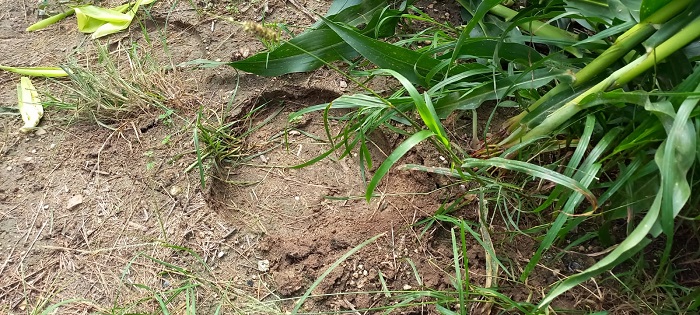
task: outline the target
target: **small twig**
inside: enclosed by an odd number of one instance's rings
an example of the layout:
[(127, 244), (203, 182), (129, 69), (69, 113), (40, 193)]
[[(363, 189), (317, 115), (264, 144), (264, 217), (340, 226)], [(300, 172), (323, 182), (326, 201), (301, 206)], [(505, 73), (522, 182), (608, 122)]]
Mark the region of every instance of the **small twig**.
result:
[(40, 236), (44, 229), (46, 225), (46, 222), (44, 222), (30, 245), (27, 249), (25, 254), (20, 260), (17, 267), (19, 271), (20, 266), (21, 268), (22, 263), (31, 252), (36, 242)]
[(0, 274), (2, 274), (2, 273), (9, 262), (16, 248), (20, 241), (20, 239), (18, 239), (15, 243), (13, 247), (11, 249), (7, 257), (2, 266), (0, 266)]

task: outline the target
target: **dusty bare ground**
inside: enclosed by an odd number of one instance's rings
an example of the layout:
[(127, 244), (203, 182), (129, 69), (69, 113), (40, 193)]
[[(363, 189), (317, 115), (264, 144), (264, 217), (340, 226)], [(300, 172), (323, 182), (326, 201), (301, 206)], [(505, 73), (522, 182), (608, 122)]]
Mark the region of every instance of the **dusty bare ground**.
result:
[[(238, 73), (225, 67), (206, 70), (175, 70), (166, 78), (180, 84), (169, 104), (176, 112), (171, 124), (156, 120), (163, 110), (153, 109), (120, 125), (115, 131), (84, 122), (68, 123), (71, 114), (48, 108), (39, 134), (19, 134), (20, 119), (16, 116), (1, 116), (0, 157), (0, 313), (14, 314), (35, 313), (56, 302), (75, 300), (62, 307), (59, 314), (160, 312), (155, 295), (166, 297), (182, 288), (183, 293), (168, 307), (172, 313), (185, 313), (187, 293), (197, 298), (198, 313), (213, 313), (218, 304), (225, 313), (284, 313), (295, 305), (285, 298), (301, 296), (320, 275), (349, 250), (377, 234), (382, 236), (340, 264), (316, 289), (313, 294), (333, 294), (304, 303), (303, 310), (336, 311), (380, 307), (389, 303), (379, 290), (451, 290), (454, 272), (448, 227), (436, 226), (425, 233), (413, 223), (432, 214), (450, 194), (443, 189), (446, 179), (420, 172), (392, 171), (378, 189), (380, 196), (368, 204), (363, 198), (363, 185), (356, 156), (337, 159), (337, 155), (301, 170), (286, 167), (309, 160), (328, 149), (328, 144), (288, 130), (287, 114), (306, 106), (327, 102), (346, 91), (340, 77), (328, 70), (269, 79)], [(227, 60), (244, 57), (262, 48), (257, 40), (213, 16), (198, 14), (187, 1), (161, 2), (142, 21), (146, 31), (137, 29), (102, 40), (116, 57), (133, 42), (150, 49), (169, 65), (200, 58)], [(35, 21), (34, 2), (2, 0), (0, 8), (0, 65), (60, 65), (69, 55), (87, 59), (94, 47), (88, 37), (77, 32), (70, 18), (42, 32), (28, 33), (22, 30)], [(255, 157), (235, 167), (207, 170), (206, 186), (202, 190), (197, 169), (184, 172), (194, 161), (193, 120), (200, 106), (206, 119), (220, 112), (235, 91), (234, 108), (239, 118), (261, 104), (267, 105), (246, 122), (256, 125), (278, 112), (271, 121), (245, 139), (244, 145)], [(309, 15), (287, 2), (272, 0), (238, 5), (238, 19), (266, 19), (302, 26), (312, 23)], [(524, 301), (555, 279), (555, 273), (543, 272), (540, 283), (503, 289), (511, 297)], [(483, 249), (475, 243), (467, 245), (472, 282), (484, 285)], [(16, 75), (0, 72), (0, 106), (16, 105)], [(534, 241), (520, 236), (511, 250), (513, 266), (523, 266), (535, 246)], [(377, 134), (372, 151), (376, 165), (401, 139)], [(440, 165), (439, 157), (428, 149), (409, 153), (406, 163)], [(309, 115), (300, 130), (324, 138), (321, 116)], [(575, 308), (600, 308), (600, 292), (590, 291), (588, 300), (561, 302)], [(311, 11), (323, 12), (329, 1), (294, 1)], [(52, 82), (34, 79), (39, 90), (55, 87)], [(462, 209), (464, 218), (476, 220), (474, 208)], [(413, 314), (433, 313), (431, 306), (412, 309)], [(225, 13), (224, 4), (218, 3), (211, 12)]]

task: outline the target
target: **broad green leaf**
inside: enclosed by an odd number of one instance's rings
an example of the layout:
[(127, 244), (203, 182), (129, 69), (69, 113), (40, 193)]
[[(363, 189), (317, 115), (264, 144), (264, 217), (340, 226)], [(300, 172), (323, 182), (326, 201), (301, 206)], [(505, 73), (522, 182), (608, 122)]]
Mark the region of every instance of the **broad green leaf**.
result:
[(456, 59), (462, 59), (481, 58), (492, 59), (495, 57), (502, 59), (519, 63), (525, 65), (530, 65), (542, 59), (542, 55), (534, 49), (526, 45), (517, 43), (503, 42), (495, 39), (483, 38), (475, 38), (466, 40), (460, 47), (456, 55)]
[[(697, 105), (700, 98), (696, 97), (688, 97), (681, 105), (677, 113), (672, 116), (673, 122), (667, 130), (668, 136), (656, 152), (655, 159), (661, 175), (663, 192), (660, 223), (663, 231), (672, 238), (675, 217), (679, 214), (682, 208), (690, 197), (691, 191), (687, 178), (687, 173), (694, 164), (696, 155), (696, 131), (690, 119), (690, 114)], [(700, 91), (700, 85), (695, 91)]]
[[(246, 59), (229, 63), (229, 65), (237, 69), (263, 76), (277, 76), (290, 73), (312, 71), (327, 63), (343, 59), (351, 60), (357, 56), (357, 52), (345, 42), (323, 22), (320, 21), (309, 30), (283, 43), (273, 51), (259, 53)], [(334, 15), (329, 15), (327, 19), (353, 26), (357, 26), (361, 24), (367, 24), (366, 29), (372, 29), (379, 21), (379, 16), (388, 17), (382, 14), (382, 9), (387, 7), (388, 0), (378, 0), (362, 1), (349, 7), (340, 0), (330, 13)], [(336, 13), (337, 9), (342, 11)]]
[(385, 160), (376, 171), (367, 187), (365, 196), (367, 201), (368, 201), (372, 198), (374, 191), (383, 177), (387, 174), (391, 167), (412, 148), (424, 140), (436, 134), (428, 130), (423, 130), (416, 133), (400, 144)]
[(597, 208), (597, 202), (595, 196), (583, 185), (579, 182), (571, 178), (549, 169), (526, 162), (514, 160), (510, 160), (498, 157), (495, 157), (485, 160), (470, 158), (466, 160), (462, 167), (463, 168), (482, 167), (496, 167), (506, 169), (523, 173), (559, 184), (579, 193), (586, 198), (590, 202), (594, 209)]
[(237, 69), (263, 76), (277, 76), (290, 73), (311, 71), (320, 67), (326, 62), (331, 62), (339, 59), (343, 57), (351, 59), (355, 53), (353, 49), (342, 42), (342, 40), (331, 29), (319, 29), (308, 33), (304, 33), (284, 43), (274, 50), (270, 52), (257, 54), (246, 59), (229, 63), (229, 65)]
[[(326, 19), (324, 19), (329, 27), (334, 31), (347, 43), (365, 58), (376, 65), (380, 68), (389, 69), (396, 71), (413, 83), (424, 86), (430, 86), (432, 82), (427, 82), (425, 76), (433, 70), (441, 65), (441, 61), (435, 59), (425, 54), (377, 40), (371, 38)], [(482, 65), (474, 63), (470, 64), (456, 66), (453, 71), (458, 72), (473, 70), (486, 67)], [(441, 73), (446, 70), (440, 70)]]

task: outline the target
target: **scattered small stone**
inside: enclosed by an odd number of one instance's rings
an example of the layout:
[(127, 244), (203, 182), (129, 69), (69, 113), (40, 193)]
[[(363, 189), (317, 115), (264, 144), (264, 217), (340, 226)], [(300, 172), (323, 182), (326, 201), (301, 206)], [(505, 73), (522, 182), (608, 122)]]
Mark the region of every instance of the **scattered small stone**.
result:
[(300, 197), (299, 196), (295, 196), (294, 199), (295, 201), (299, 201), (300, 199)]
[(49, 208), (49, 205), (45, 204), (44, 206), (43, 204), (43, 209), (46, 210)]
[(25, 157), (23, 160), (26, 162), (31, 162), (33, 158), (31, 157)]
[(219, 258), (222, 258), (226, 253), (223, 251), (219, 251), (217, 254), (218, 259)]
[(340, 80), (339, 83), (339, 87), (343, 89), (347, 88), (348, 87), (348, 83), (346, 81), (342, 80)]
[(357, 269), (362, 270), (364, 269), (364, 265), (360, 264), (357, 266)]
[(267, 164), (269, 160), (268, 159), (265, 155), (260, 155), (260, 160), (265, 164)]
[(406, 283), (403, 287), (403, 290), (411, 290), (412, 288), (412, 286), (407, 284)]
[(257, 264), (258, 266), (258, 270), (261, 272), (265, 272), (269, 271), (270, 264), (269, 260), (258, 260)]
[(54, 149), (56, 146), (56, 144), (52, 143), (49, 147), (49, 149)]
[(7, 166), (6, 169), (7, 171), (11, 171), (12, 170), (12, 166)]
[(297, 136), (302, 135), (300, 134), (302, 133), (297, 130), (292, 130), (288, 132), (288, 135), (293, 136)]
[(368, 271), (367, 270), (363, 270), (362, 273), (362, 275), (366, 277), (367, 275), (368, 277)]
[(83, 196), (81, 195), (73, 195), (67, 202), (66, 209), (68, 210), (72, 210), (78, 206), (79, 205), (83, 203)]
[(170, 189), (169, 191), (170, 195), (175, 196), (179, 195), (182, 191), (182, 188), (177, 185), (173, 185)]
[(239, 53), (240, 53), (242, 58), (247, 58), (250, 54), (250, 49), (246, 47), (242, 47), (240, 48), (239, 49)]
[(354, 272), (352, 275), (353, 278), (359, 278), (359, 273), (358, 272)]
[(43, 128), (39, 128), (35, 131), (35, 135), (39, 136), (43, 135), (47, 133), (45, 129)]
[(34, 148), (31, 152), (31, 153), (36, 154), (37, 152), (36, 148), (35, 150)]
[(162, 282), (162, 287), (164, 288), (166, 288), (170, 287), (171, 284), (170, 283), (168, 280), (163, 279)]

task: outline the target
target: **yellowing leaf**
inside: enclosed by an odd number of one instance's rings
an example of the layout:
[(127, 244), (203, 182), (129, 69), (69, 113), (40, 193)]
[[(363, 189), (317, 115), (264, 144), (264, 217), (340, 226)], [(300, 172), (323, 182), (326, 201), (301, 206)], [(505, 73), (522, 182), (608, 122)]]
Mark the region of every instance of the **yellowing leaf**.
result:
[(22, 132), (29, 132), (35, 129), (43, 115), (43, 107), (38, 97), (38, 94), (31, 81), (28, 77), (21, 77), (17, 92), (18, 94), (18, 106), (24, 125), (20, 130)]
[(124, 13), (122, 13), (128, 9), (129, 5), (123, 5), (113, 9), (109, 9), (88, 5), (86, 6), (76, 7), (75, 12), (79, 31), (86, 33), (92, 33), (105, 24), (110, 23), (125, 23), (129, 24), (134, 17)]
[(149, 4), (157, 0), (140, 0), (132, 5), (126, 4), (120, 6), (112, 9), (108, 9), (90, 5), (78, 7), (75, 8), (75, 12), (79, 30), (84, 33), (92, 33), (92, 39), (101, 37), (121, 31), (129, 27), (140, 5)]
[(3, 70), (20, 74), (20, 75), (29, 76), (52, 77), (64, 77), (68, 75), (62, 68), (56, 67), (12, 67), (0, 65), (0, 70)]

